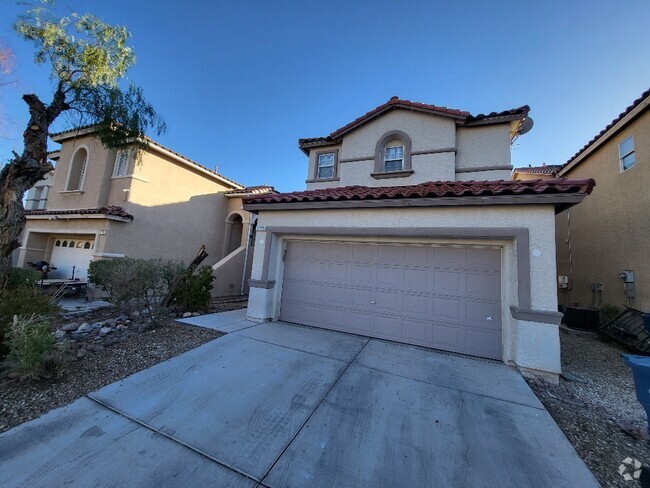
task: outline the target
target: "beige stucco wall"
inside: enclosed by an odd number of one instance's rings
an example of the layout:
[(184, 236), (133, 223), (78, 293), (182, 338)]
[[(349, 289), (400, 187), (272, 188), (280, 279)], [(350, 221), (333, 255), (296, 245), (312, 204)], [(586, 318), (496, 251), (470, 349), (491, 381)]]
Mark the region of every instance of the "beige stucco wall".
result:
[[(582, 203), (558, 215), (556, 221), (557, 226), (558, 274), (569, 276), (570, 287), (568, 291), (558, 290), (558, 298), (560, 303), (590, 307), (594, 303), (590, 283), (599, 283), (603, 285), (602, 304), (622, 305), (627, 304), (645, 311), (650, 311), (650, 197), (650, 111), (647, 111), (589, 156), (586, 160), (563, 176), (571, 178), (594, 178), (597, 184), (592, 194), (584, 199)], [(617, 145), (630, 135), (634, 137), (636, 165), (621, 173)], [(623, 281), (617, 276), (620, 272), (629, 269), (635, 271), (636, 297), (630, 304), (624, 294)], [(569, 259), (569, 217), (570, 225), (572, 265)]]
[[(48, 210), (95, 208), (107, 205), (110, 187), (106, 184), (112, 174), (116, 151), (107, 149), (96, 139), (88, 135), (84, 135), (64, 141), (60, 150), (60, 157), (57, 163), (51, 188), (49, 193), (47, 205)], [(67, 192), (66, 188), (72, 160), (75, 153), (81, 146), (88, 151), (88, 159), (82, 185), (81, 192)]]
[(213, 180), (167, 156), (152, 151), (143, 153), (135, 164), (132, 178), (112, 178), (110, 200), (134, 216), (133, 222), (115, 232), (115, 224), (111, 224), (105, 252), (110, 253), (123, 253), (131, 257), (145, 258), (156, 257), (167, 259), (178, 259), (188, 263), (193, 259), (201, 245), (205, 244), (210, 257), (203, 264), (212, 265), (221, 257), (225, 225), (227, 202), (222, 192), (228, 189), (225, 185)]
[[(510, 179), (510, 169), (456, 173), (456, 169), (481, 168), (497, 166), (511, 166), (509, 123), (495, 125), (457, 128), (456, 120), (447, 117), (435, 116), (404, 110), (394, 110), (368, 122), (344, 136), (341, 144), (311, 149), (309, 158), (307, 180), (307, 190), (355, 185), (376, 187), (381, 186), (409, 185), (432, 181)], [(449, 149), (453, 151), (428, 154), (413, 154), (412, 159), (413, 174), (405, 177), (384, 179), (372, 178), (371, 173), (375, 172), (375, 155), (376, 145), (386, 133), (395, 130), (402, 131), (412, 139), (412, 153)], [(310, 181), (315, 178), (317, 153), (338, 150), (339, 167), (338, 180)]]
[[(552, 206), (494, 207), (466, 208), (353, 209), (329, 210), (259, 212), (259, 225), (265, 228), (292, 226), (298, 228), (303, 232), (311, 227), (349, 228), (351, 233), (344, 240), (372, 240), (367, 237), (362, 238), (356, 237), (355, 228), (390, 228), (409, 227), (422, 228), (467, 227), (484, 228), (495, 227), (522, 228), (529, 229), (530, 253), (531, 306), (534, 310), (557, 311), (555, 279), (554, 211)], [(557, 325), (534, 323), (534, 332), (528, 332), (529, 322), (515, 320), (510, 313), (510, 305), (519, 306), (516, 245), (513, 240), (502, 239), (454, 240), (447, 239), (399, 238), (395, 237), (387, 240), (394, 242), (426, 242), (434, 244), (495, 245), (502, 248), (502, 288), (503, 306), (502, 311), (504, 360), (516, 364), (521, 367), (556, 373), (560, 371), (559, 352), (559, 334)], [(267, 239), (272, 239), (268, 279), (276, 281), (276, 286), (270, 289), (250, 288), (248, 315), (253, 320), (274, 320), (279, 318), (279, 311), (283, 266), (281, 258), (284, 238), (291, 238), (291, 234), (275, 238), (267, 232), (258, 231), (255, 256), (251, 275), (252, 279), (261, 279), (264, 262), (263, 248)]]
[(507, 166), (511, 165), (510, 128), (509, 122), (503, 124), (469, 127), (459, 127), (457, 133), (457, 143), (456, 168), (461, 169), (491, 166)]

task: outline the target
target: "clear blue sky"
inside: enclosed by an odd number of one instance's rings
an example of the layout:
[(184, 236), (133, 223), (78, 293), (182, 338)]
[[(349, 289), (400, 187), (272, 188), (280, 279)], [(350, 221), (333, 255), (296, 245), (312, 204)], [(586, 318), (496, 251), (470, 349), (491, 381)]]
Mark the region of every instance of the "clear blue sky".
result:
[[(529, 104), (536, 127), (514, 144), (512, 161), (516, 166), (541, 163), (562, 164), (650, 85), (650, 2), (644, 1), (438, 1), (187, 1), (113, 0), (58, 2), (62, 11), (92, 12), (109, 22), (125, 24), (133, 34), (132, 43), (139, 61), (129, 73), (168, 123), (168, 133), (156, 139), (169, 147), (244, 184), (271, 184), (284, 191), (304, 189), (307, 159), (297, 147), (297, 138), (324, 136), (393, 96), (467, 110), (473, 113), (496, 111)], [(12, 34), (11, 23), (23, 7), (10, 0), (0, 0), (0, 42), (15, 51), (14, 85), (0, 87), (0, 110), (4, 121), (0, 131), (0, 158), (6, 162), (12, 148), (21, 149), (21, 133), (28, 116), (20, 94), (33, 91), (48, 100), (51, 92), (47, 69), (33, 65), (33, 46)]]

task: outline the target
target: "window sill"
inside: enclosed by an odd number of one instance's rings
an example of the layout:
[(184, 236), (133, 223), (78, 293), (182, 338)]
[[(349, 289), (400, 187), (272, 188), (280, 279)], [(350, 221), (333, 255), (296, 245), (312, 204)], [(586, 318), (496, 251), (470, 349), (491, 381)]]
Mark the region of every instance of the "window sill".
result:
[(64, 195), (80, 195), (84, 193), (84, 191), (82, 190), (67, 190), (63, 191), (59, 191), (58, 193)]
[(327, 182), (340, 181), (340, 177), (334, 177), (332, 178), (323, 178), (309, 179), (305, 180), (306, 183), (310, 183)]
[(398, 178), (402, 178), (407, 177), (413, 174), (415, 172), (412, 170), (402, 170), (404, 171), (385, 172), (371, 173), (371, 177), (378, 179)]

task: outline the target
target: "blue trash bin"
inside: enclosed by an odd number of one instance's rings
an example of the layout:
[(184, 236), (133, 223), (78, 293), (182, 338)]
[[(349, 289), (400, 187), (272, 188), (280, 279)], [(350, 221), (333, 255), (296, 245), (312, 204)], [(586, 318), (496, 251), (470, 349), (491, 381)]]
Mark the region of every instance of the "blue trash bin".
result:
[(644, 356), (622, 354), (622, 356), (626, 364), (632, 369), (637, 397), (639, 401), (645, 409), (648, 419), (648, 432), (650, 435), (650, 357)]

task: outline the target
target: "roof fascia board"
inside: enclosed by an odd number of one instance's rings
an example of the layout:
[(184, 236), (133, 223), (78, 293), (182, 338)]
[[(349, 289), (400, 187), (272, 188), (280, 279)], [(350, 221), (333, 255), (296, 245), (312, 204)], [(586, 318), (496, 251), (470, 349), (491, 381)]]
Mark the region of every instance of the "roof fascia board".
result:
[(491, 205), (550, 205), (561, 206), (565, 209), (581, 202), (586, 195), (581, 193), (570, 193), (572, 194), (522, 195), (455, 197), (417, 198), (383, 199), (352, 200), (317, 201), (309, 202), (252, 203), (243, 205), (244, 210), (253, 212), (262, 211), (331, 209), (342, 208), (380, 208), (413, 207), (462, 206)]
[(595, 141), (572, 161), (558, 172), (559, 177), (564, 175), (578, 165), (585, 159), (612, 138), (615, 134), (621, 130), (634, 119), (647, 109), (650, 104), (650, 97), (648, 97), (625, 116), (604, 134)]

